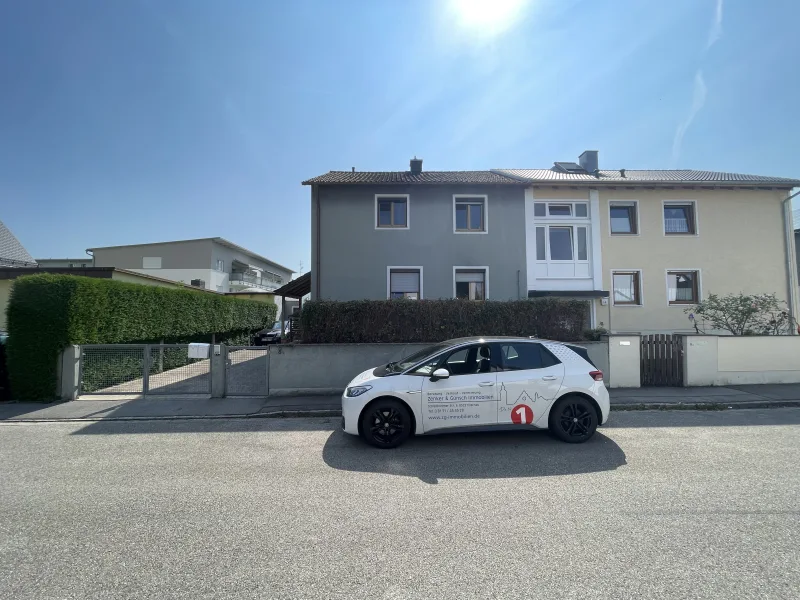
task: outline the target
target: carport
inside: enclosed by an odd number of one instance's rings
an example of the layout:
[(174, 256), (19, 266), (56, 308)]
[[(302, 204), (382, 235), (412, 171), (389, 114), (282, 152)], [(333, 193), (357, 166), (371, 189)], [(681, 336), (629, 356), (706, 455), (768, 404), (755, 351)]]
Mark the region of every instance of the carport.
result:
[(281, 336), (285, 333), (286, 313), (286, 298), (298, 299), (299, 309), (302, 310), (302, 298), (310, 293), (311, 283), (311, 273), (309, 272), (287, 283), (273, 292), (276, 295), (281, 296)]

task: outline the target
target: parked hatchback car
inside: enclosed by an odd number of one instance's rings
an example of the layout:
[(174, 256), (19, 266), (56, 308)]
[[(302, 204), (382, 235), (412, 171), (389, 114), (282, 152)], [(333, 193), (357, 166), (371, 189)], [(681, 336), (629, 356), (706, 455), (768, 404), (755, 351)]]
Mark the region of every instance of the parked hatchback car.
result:
[(474, 337), (449, 340), (426, 348), (401, 360), (368, 370), (354, 378), (347, 387), (342, 398), (343, 428), (346, 433), (362, 436), (368, 443), (381, 448), (391, 448), (399, 445), (411, 436), (457, 430), (516, 428), (548, 429), (561, 440), (572, 443), (584, 442), (591, 438), (598, 425), (607, 422), (610, 410), (608, 393), (603, 382), (603, 374), (591, 361), (585, 348), (569, 344), (538, 339), (507, 337)]
[(284, 336), (281, 336), (281, 321), (276, 321), (271, 328), (265, 329), (257, 333), (255, 340), (256, 345), (266, 345), (275, 343), (279, 343), (282, 341), (282, 337), (288, 336), (290, 329), (290, 322), (287, 320), (285, 329)]

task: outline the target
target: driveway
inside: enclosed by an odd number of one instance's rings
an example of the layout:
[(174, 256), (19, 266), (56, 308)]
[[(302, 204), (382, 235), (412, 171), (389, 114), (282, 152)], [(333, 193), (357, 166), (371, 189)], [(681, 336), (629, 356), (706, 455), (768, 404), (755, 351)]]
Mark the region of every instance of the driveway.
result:
[(547, 433), (465, 434), (415, 439), (396, 451), (379, 451), (337, 431), (338, 419), (239, 419), (70, 423), (0, 423), (0, 598), (388, 598), (800, 598), (800, 474), (800, 408), (712, 412), (621, 412), (586, 445), (567, 445), (552, 440)]

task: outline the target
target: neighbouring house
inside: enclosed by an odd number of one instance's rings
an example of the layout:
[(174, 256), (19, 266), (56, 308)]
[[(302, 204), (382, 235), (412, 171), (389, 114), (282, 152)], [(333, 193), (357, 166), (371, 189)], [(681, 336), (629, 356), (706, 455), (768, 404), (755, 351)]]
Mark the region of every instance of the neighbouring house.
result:
[(93, 261), (91, 256), (85, 256), (80, 258), (38, 258), (36, 261), (40, 267), (55, 268), (84, 268), (93, 266)]
[(35, 267), (37, 264), (35, 260), (8, 228), (0, 220), (0, 267)]
[(684, 309), (710, 293), (776, 293), (798, 317), (797, 268), (788, 195), (800, 180), (709, 171), (600, 169), (598, 151), (585, 151), (576, 162), (556, 162), (550, 169), (494, 169), (486, 171), (423, 171), (422, 160), (412, 159), (409, 171), (386, 172), (333, 171), (303, 182), (311, 188), (312, 242), (311, 299), (457, 298), (502, 300), (548, 296), (585, 299), (590, 305), (591, 325), (614, 332), (665, 333), (693, 331)]
[[(187, 286), (174, 281), (132, 271), (110, 267), (95, 267), (89, 266), (84, 268), (78, 267), (9, 267), (0, 265), (0, 330), (5, 330), (7, 321), (6, 310), (15, 278), (27, 275), (46, 273), (59, 274), (108, 279), (158, 287), (187, 288)], [(196, 291), (206, 293), (218, 293), (205, 289), (196, 289)]]
[(292, 270), (220, 237), (108, 247), (90, 248), (95, 266), (116, 267), (184, 283), (190, 285), (225, 293), (242, 291), (253, 292), (271, 292), (290, 280), (293, 274)]

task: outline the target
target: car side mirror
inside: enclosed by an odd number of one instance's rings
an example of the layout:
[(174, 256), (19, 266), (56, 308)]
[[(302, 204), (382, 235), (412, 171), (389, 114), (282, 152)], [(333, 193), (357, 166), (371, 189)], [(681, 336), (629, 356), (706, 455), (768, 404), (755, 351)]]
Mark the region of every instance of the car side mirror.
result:
[(437, 368), (432, 374), (429, 381), (437, 381), (441, 379), (447, 379), (451, 376), (448, 370), (444, 368)]

